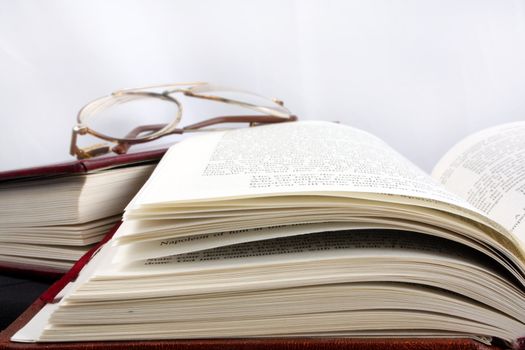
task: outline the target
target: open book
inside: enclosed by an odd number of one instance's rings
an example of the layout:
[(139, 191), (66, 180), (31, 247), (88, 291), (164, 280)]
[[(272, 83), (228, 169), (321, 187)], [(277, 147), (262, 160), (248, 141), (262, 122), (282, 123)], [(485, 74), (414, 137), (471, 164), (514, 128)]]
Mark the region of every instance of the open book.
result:
[(471, 337), (489, 344), (494, 337), (510, 343), (525, 334), (525, 123), (506, 124), (471, 136), (453, 148), (436, 166), (432, 178), (376, 137), (351, 127), (327, 122), (296, 122), (209, 134), (185, 140), (171, 147), (144, 186), (127, 207), (122, 225), (115, 235), (86, 266), (77, 280), (64, 289), (55, 303), (49, 304), (13, 337), (13, 341), (64, 342), (73, 341), (307, 336), (356, 337)]

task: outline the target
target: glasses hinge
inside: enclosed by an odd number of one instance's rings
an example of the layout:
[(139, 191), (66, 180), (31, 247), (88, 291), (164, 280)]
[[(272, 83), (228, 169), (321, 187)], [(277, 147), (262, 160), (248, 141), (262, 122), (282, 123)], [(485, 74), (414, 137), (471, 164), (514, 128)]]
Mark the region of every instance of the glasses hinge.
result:
[(79, 150), (79, 151), (81, 158), (90, 158), (105, 154), (107, 154), (110, 150), (110, 145), (106, 144), (96, 144), (91, 146), (80, 149)]

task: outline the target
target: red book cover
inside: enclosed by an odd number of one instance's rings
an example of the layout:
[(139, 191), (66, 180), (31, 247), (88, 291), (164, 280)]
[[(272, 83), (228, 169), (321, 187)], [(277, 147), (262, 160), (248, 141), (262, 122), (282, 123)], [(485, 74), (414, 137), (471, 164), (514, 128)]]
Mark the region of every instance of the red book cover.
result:
[(72, 174), (78, 174), (87, 173), (94, 170), (107, 169), (137, 163), (159, 160), (167, 150), (165, 149), (156, 150), (117, 155), (108, 156), (89, 159), (75, 160), (68, 162), (47, 165), (28, 168), (11, 170), (0, 172), (0, 182), (33, 178), (40, 178), (50, 176)]

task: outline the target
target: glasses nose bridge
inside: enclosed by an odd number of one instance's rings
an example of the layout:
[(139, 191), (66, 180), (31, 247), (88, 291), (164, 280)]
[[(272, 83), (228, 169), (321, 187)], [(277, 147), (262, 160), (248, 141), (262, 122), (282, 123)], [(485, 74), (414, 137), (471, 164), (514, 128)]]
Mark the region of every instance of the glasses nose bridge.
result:
[(171, 95), (183, 94), (182, 95), (191, 97), (191, 95), (188, 95), (188, 89), (180, 88), (170, 88), (161, 92), (160, 95), (162, 95), (168, 97), (175, 98)]

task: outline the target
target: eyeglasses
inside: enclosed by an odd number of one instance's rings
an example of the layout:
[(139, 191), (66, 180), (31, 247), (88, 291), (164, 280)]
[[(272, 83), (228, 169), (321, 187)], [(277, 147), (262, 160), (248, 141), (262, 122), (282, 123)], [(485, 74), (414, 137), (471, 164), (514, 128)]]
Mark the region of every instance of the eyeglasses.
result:
[[(75, 156), (79, 159), (89, 158), (113, 152), (120, 154), (125, 154), (132, 145), (152, 141), (168, 135), (202, 131), (225, 130), (208, 128), (215, 125), (230, 123), (246, 123), (250, 126), (273, 123), (293, 121), (297, 120), (296, 116), (292, 115), (280, 100), (267, 98), (251, 93), (199, 82), (151, 86), (143, 88), (120, 90), (91, 102), (82, 108), (77, 115), (77, 124), (73, 127), (70, 150), (70, 154)], [(179, 126), (183, 113), (183, 106), (177, 95), (220, 103), (243, 108), (260, 113), (256, 115), (245, 115), (219, 116), (183, 127)], [(88, 134), (109, 142), (113, 144), (98, 144), (82, 148), (77, 145), (78, 136)], [(126, 133), (122, 127), (126, 124), (136, 126)]]

